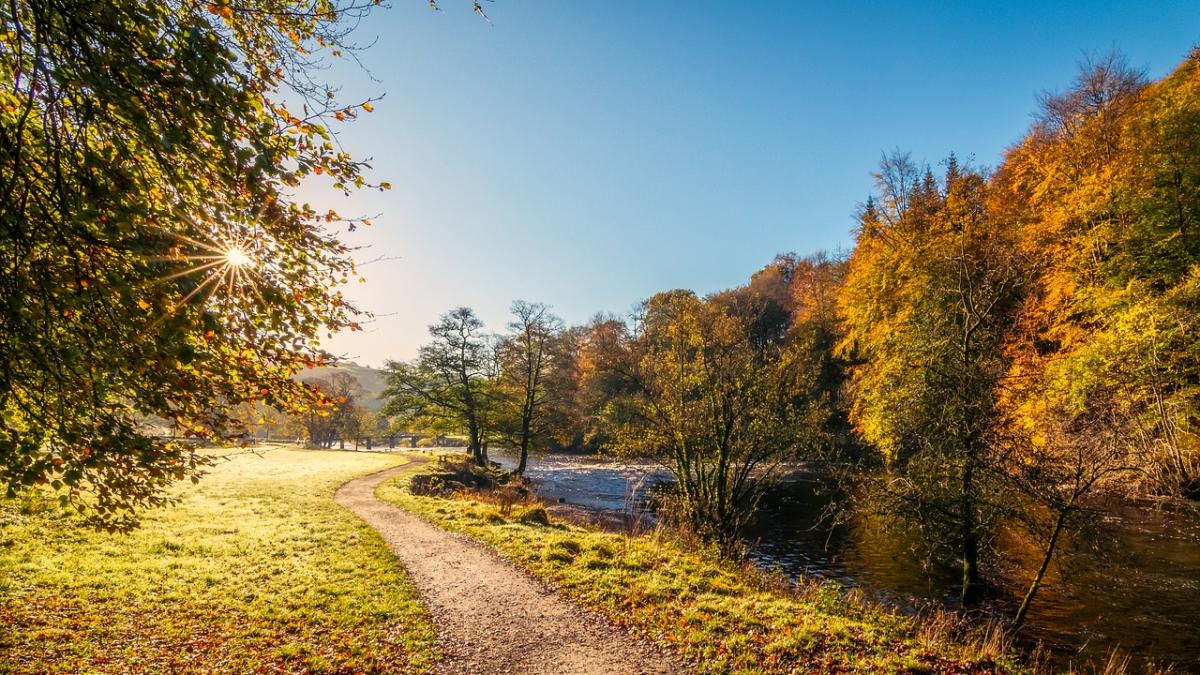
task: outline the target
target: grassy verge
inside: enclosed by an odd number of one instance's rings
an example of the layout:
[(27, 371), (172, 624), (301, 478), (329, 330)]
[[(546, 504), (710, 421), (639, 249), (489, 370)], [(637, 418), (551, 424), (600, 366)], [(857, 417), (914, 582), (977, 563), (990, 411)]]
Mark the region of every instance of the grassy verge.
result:
[(0, 502), (0, 672), (426, 672), (436, 657), (433, 629), (412, 587), (382, 540), (362, 522), (332, 501), (331, 495), (345, 480), (396, 465), (402, 458), (386, 455), (273, 449), (259, 455), (241, 455), (218, 465), (198, 485), (179, 488), (180, 505), (148, 514), (141, 529), (129, 535), (110, 535), (87, 529), (33, 496)]
[(998, 639), (952, 640), (944, 628), (921, 624), (850, 597), (833, 585), (814, 585), (798, 589), (748, 567), (722, 561), (711, 551), (699, 549), (662, 534), (630, 536), (559, 523), (541, 524), (545, 514), (539, 507), (516, 505), (507, 515), (481, 495), (450, 498), (414, 495), (408, 488), (413, 475), (440, 471), (434, 462), (380, 485), (377, 495), (446, 528), (466, 534), (494, 548), (523, 568), (551, 583), (583, 605), (599, 610), (615, 622), (673, 649), (703, 673), (850, 672), (976, 673), (1017, 671)]

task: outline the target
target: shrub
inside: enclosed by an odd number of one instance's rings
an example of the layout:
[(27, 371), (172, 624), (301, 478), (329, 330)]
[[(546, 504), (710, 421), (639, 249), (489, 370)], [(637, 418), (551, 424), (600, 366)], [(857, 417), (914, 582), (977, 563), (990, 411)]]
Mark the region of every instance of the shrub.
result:
[(469, 461), (447, 461), (443, 457), (436, 472), (416, 474), (410, 481), (410, 490), (417, 495), (442, 497), (457, 493), (471, 493), (471, 498), (502, 507), (501, 511), (507, 516), (507, 510), (497, 500), (482, 498), (487, 492), (475, 492), (481, 490), (490, 490), (496, 486), (496, 479), (488, 470), (475, 466)]
[(417, 474), (412, 477), (410, 481), (410, 489), (413, 494), (427, 496), (439, 496), (445, 492), (445, 484), (441, 476), (430, 474)]
[(523, 510), (518, 517), (519, 521), (526, 524), (546, 526), (550, 524), (549, 516), (545, 508), (540, 506), (536, 506)]

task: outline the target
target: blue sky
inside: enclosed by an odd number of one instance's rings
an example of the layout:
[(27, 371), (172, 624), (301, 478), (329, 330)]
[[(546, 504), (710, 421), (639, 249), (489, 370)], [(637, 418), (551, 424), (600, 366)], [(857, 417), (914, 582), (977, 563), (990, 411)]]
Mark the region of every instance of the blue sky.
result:
[(373, 177), (393, 183), (392, 191), (336, 200), (319, 188), (306, 188), (304, 197), (347, 213), (382, 214), (351, 240), (371, 247), (359, 257), (399, 257), (362, 268), (369, 281), (349, 290), (360, 306), (379, 315), (363, 333), (337, 335), (326, 346), (365, 365), (412, 357), (439, 313), (458, 305), (472, 306), (494, 331), (502, 331), (513, 298), (547, 302), (569, 323), (581, 322), (598, 311), (622, 312), (659, 289), (688, 288), (704, 293), (739, 285), (778, 252), (846, 248), (852, 244), (852, 211), (871, 189), (870, 174), (882, 152), (899, 147), (934, 165), (952, 151), (990, 167), (1029, 125), (1038, 92), (1068, 87), (1081, 57), (1117, 47), (1153, 78), (1169, 72), (1200, 40), (1200, 9), (1195, 2), (961, 3), (655, 2), (498, 0), (486, 3), (491, 24), (470, 13), (469, 0), (440, 0), (443, 11), (432, 12), (422, 0), (393, 0), (393, 7), (374, 12), (355, 35), (360, 43), (378, 40), (360, 56), (374, 80), (355, 67), (336, 65), (328, 73), (349, 98), (386, 93), (373, 112), (343, 130), (340, 141), (357, 156), (373, 158)]

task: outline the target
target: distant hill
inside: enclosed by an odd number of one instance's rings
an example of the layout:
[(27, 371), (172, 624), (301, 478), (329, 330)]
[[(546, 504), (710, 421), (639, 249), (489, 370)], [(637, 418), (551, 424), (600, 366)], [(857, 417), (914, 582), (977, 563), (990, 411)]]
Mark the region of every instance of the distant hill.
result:
[(356, 378), (364, 390), (363, 402), (369, 409), (374, 411), (379, 409), (383, 403), (379, 396), (386, 387), (385, 371), (360, 365), (353, 362), (347, 361), (334, 366), (308, 369), (302, 370), (296, 377), (301, 380), (316, 378), (327, 378), (336, 373), (346, 373)]

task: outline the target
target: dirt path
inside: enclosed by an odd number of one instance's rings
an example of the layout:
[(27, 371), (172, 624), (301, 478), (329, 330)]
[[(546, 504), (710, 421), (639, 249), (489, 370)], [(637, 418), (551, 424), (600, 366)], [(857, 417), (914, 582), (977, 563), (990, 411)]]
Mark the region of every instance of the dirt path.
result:
[(351, 481), (338, 490), (334, 499), (378, 530), (407, 571), (427, 605), (435, 625), (444, 658), (437, 671), (441, 673), (532, 673), (552, 675), (662, 673), (684, 673), (668, 656), (625, 633), (599, 615), (574, 605), (477, 542), (434, 526), (416, 516), (377, 499), (373, 493), (380, 483), (401, 471), (411, 468), (410, 464)]

